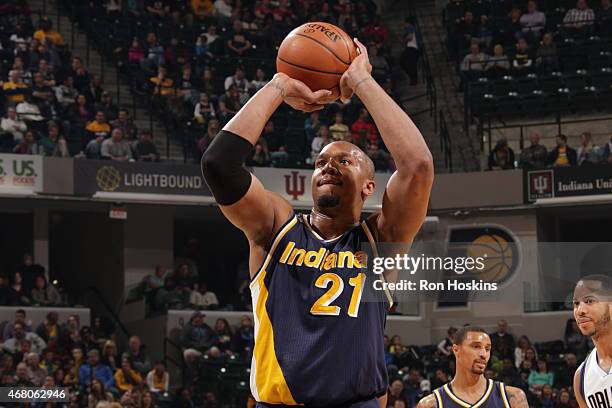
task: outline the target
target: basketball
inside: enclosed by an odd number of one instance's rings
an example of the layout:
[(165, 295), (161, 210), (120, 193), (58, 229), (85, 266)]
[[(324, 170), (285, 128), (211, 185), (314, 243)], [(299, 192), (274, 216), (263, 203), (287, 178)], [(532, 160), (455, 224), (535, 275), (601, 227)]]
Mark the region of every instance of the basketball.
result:
[(286, 74), (290, 77), (302, 81), (313, 91), (324, 89), (332, 90), (337, 98), (339, 95), (338, 87), (341, 77), (357, 54), (356, 48), (353, 41), (343, 30), (332, 24), (321, 22), (311, 22), (301, 25), (290, 32), (280, 45), (276, 61), (277, 71)]

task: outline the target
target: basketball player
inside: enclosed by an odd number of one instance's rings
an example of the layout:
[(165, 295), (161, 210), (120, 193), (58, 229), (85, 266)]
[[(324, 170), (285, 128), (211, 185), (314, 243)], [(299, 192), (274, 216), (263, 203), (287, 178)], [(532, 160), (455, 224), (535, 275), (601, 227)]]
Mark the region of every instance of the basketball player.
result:
[(612, 408), (612, 325), (611, 321), (612, 309), (612, 277), (603, 275), (591, 275), (581, 279), (577, 284), (574, 291), (573, 303), (574, 317), (582, 334), (592, 338), (595, 347), (576, 371), (574, 377), (574, 391), (580, 408)]
[[(366, 48), (356, 40), (360, 52), (341, 79), (341, 96), (346, 99), (356, 94), (371, 114), (397, 166), (386, 187), (381, 210), (360, 222), (364, 201), (375, 191), (374, 165), (365, 153), (352, 143), (340, 141), (327, 145), (316, 159), (311, 184), (314, 206), (308, 215), (297, 215), (288, 201), (277, 194), (266, 190), (261, 182), (243, 168), (243, 164), (259, 137), (266, 122), (283, 101), (297, 109), (308, 112), (322, 109), (332, 92), (324, 90), (313, 92), (301, 82), (279, 73), (244, 106), (214, 139), (202, 158), (203, 174), (224, 215), (246, 234), (250, 247), (251, 288), (255, 321), (255, 341), (251, 372), (251, 389), (259, 407), (278, 406), (347, 407), (379, 408), (378, 398), (386, 395), (388, 382), (384, 356), (383, 336), (386, 314), (392, 302), (391, 294), (373, 290), (373, 280), (385, 278), (367, 271), (361, 245), (370, 245), (375, 254), (375, 242), (411, 242), (424, 220), (433, 179), (433, 166), (431, 154), (419, 130), (403, 111), (372, 78)], [(368, 294), (373, 301), (363, 301)]]
[(491, 354), (491, 341), (489, 336), (483, 329), (466, 325), (454, 334), (452, 350), (456, 360), (456, 374), (452, 381), (437, 389), (418, 403), (417, 408), (529, 408), (524, 391), (515, 387), (506, 386), (502, 383), (485, 378), (484, 374)]

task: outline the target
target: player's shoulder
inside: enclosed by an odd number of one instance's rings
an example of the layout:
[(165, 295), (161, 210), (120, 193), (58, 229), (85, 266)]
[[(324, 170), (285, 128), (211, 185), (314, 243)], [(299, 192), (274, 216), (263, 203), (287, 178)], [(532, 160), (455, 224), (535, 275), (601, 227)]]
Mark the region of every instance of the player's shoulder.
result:
[(506, 394), (508, 398), (508, 402), (511, 408), (528, 408), (528, 403), (527, 398), (525, 392), (521, 389), (517, 387), (509, 386), (505, 386)]
[(436, 397), (434, 393), (431, 394), (423, 398), (418, 402), (417, 407), (418, 408), (438, 408), (437, 398)]

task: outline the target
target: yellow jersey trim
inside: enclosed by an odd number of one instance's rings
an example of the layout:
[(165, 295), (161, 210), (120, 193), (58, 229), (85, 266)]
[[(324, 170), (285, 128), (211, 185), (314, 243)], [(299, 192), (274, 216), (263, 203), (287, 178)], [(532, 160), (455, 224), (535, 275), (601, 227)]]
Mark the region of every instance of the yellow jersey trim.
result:
[[(365, 220), (361, 224), (361, 225), (369, 241), (372, 248), (374, 258), (375, 257), (379, 257), (378, 253), (376, 243), (370, 230)], [(389, 308), (393, 307), (393, 298), (390, 292), (387, 288), (386, 281), (384, 277), (384, 273), (379, 274), (380, 279), (383, 283), (384, 292), (386, 296), (389, 303)]]
[(437, 402), (437, 404), (438, 408), (443, 408), (443, 401), (440, 395), (438, 390), (434, 390), (434, 394), (436, 398)]
[(506, 408), (511, 408), (511, 406), (509, 402), (507, 397), (505, 384), (500, 382), (500, 388), (502, 399)]
[(493, 388), (493, 384), (494, 384), (492, 380), (487, 380), (488, 384), (487, 388), (483, 396), (473, 405), (470, 404), (462, 400), (453, 394), (448, 384), (443, 385), (446, 392), (453, 401), (459, 405), (466, 408), (477, 408), (484, 404), (488, 399), (491, 393)]

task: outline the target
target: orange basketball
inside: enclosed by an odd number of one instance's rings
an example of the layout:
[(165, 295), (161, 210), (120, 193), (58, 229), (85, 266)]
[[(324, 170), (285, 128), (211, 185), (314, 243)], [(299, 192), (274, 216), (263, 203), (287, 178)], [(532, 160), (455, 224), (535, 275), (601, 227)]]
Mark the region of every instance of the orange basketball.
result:
[(277, 71), (286, 74), (290, 77), (302, 81), (312, 90), (328, 89), (334, 91), (335, 97), (339, 96), (337, 87), (341, 77), (357, 54), (357, 50), (353, 41), (345, 32), (336, 26), (325, 22), (311, 22), (301, 25), (290, 32), (280, 45), (276, 61)]

